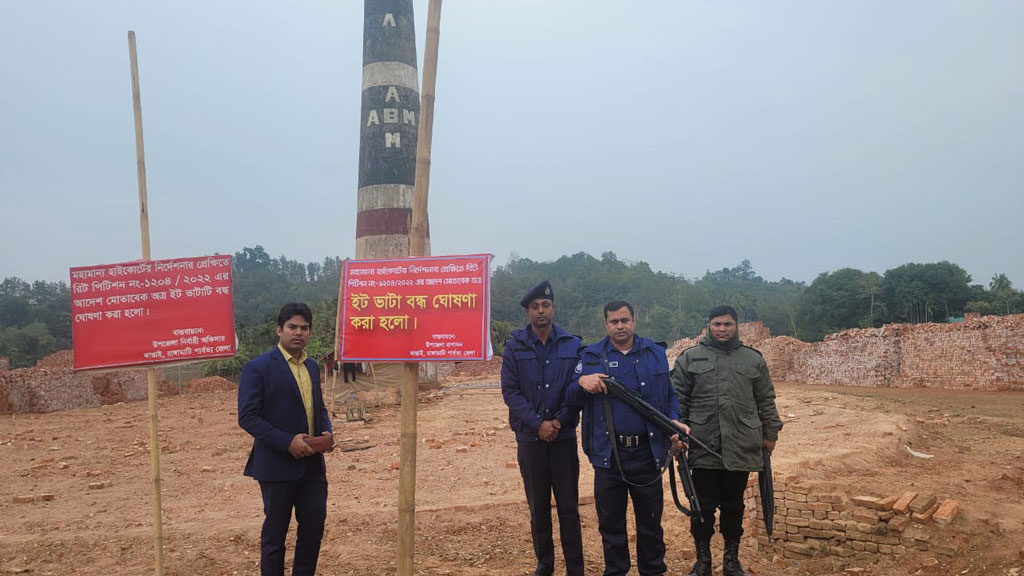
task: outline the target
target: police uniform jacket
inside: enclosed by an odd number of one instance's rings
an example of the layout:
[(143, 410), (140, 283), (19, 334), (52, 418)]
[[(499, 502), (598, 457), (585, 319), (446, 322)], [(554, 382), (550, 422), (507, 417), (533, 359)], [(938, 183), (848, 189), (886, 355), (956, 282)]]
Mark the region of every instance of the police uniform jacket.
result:
[(538, 341), (530, 325), (521, 330), (513, 331), (510, 338), (505, 342), (502, 361), (501, 380), (502, 395), (509, 409), (509, 423), (518, 441), (539, 441), (538, 429), (543, 421), (556, 419), (562, 424), (557, 439), (574, 438), (579, 415), (579, 408), (569, 408), (566, 403), (566, 391), (577, 362), (582, 340), (553, 324), (549, 338), (554, 349), (548, 358), (538, 358), (534, 343)]
[[(607, 367), (607, 353), (613, 346), (606, 336), (600, 341), (585, 348), (581, 353), (581, 359), (569, 390), (570, 404), (582, 406), (582, 421), (581, 430), (583, 450), (595, 468), (611, 468), (613, 464), (612, 445), (607, 426), (604, 408), (605, 394), (590, 394), (581, 388), (578, 381), (580, 376), (589, 374), (602, 373), (614, 376), (614, 370)], [(640, 384), (640, 396), (660, 412), (674, 420), (678, 420), (678, 401), (670, 380), (665, 348), (647, 338), (635, 337), (635, 348), (639, 352), (634, 365)], [(649, 445), (658, 469), (667, 462), (670, 445), (670, 434), (650, 422), (645, 421)]]
[(706, 335), (699, 344), (683, 351), (676, 360), (671, 376), (672, 382), (678, 394), (682, 421), (691, 426), (691, 435), (722, 453), (722, 460), (693, 444), (689, 448), (689, 460), (692, 467), (743, 471), (754, 471), (762, 469), (762, 439), (776, 440), (782, 425), (775, 403), (775, 392), (766, 363), (759, 351), (743, 345), (737, 338), (723, 345), (713, 341)]

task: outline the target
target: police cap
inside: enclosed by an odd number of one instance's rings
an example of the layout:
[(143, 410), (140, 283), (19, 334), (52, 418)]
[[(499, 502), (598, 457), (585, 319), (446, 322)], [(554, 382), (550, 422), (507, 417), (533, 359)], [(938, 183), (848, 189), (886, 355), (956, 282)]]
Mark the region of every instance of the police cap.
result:
[(528, 308), (530, 303), (534, 300), (539, 299), (545, 299), (554, 300), (554, 293), (551, 284), (547, 279), (539, 283), (527, 292), (520, 302), (520, 305), (524, 308)]

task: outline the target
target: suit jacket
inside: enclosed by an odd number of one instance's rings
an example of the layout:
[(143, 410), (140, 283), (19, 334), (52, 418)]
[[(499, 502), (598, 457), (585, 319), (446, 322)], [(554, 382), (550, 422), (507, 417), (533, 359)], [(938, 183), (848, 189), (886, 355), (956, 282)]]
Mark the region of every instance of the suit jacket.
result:
[[(291, 369), (276, 345), (272, 350), (246, 363), (243, 369), (238, 389), (238, 424), (255, 439), (243, 473), (260, 481), (284, 481), (298, 479), (306, 473), (307, 458), (296, 459), (287, 450), (295, 435), (308, 433), (308, 422), (300, 391)], [(314, 425), (314, 435), (319, 435), (326, 431), (332, 431), (331, 421), (323, 401), (319, 369), (314, 359), (308, 358), (305, 362), (312, 382)], [(319, 458), (323, 464), (323, 454), (317, 454), (308, 458)]]

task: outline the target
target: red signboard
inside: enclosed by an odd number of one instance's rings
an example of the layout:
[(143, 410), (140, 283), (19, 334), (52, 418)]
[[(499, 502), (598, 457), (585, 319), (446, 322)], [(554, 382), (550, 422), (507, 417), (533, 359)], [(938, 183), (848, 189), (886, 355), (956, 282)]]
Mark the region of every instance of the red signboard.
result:
[(70, 270), (72, 301), (72, 332), (75, 370), (140, 365), (233, 356), (235, 352), (232, 288), (232, 262), (231, 255), (149, 261), (139, 261), (117, 264), (74, 268)]
[(434, 257), (345, 261), (340, 293), (341, 313), (339, 341), (340, 357), (345, 360), (400, 361), (485, 360), (490, 357), (489, 326), (489, 255)]

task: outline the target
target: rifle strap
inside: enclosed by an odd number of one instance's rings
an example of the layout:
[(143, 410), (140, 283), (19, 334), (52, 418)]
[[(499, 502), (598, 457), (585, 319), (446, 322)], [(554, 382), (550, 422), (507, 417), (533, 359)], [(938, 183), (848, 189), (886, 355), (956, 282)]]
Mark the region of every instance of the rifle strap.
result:
[[(675, 480), (675, 469), (670, 464), (669, 469), (669, 482), (670, 484), (672, 497), (675, 505), (678, 510), (688, 516), (693, 516), (690, 510), (683, 506), (679, 498)], [(678, 457), (681, 458), (685, 458), (685, 454)]]
[[(611, 400), (607, 394), (603, 394), (603, 402), (607, 432), (609, 436), (614, 462), (618, 468), (622, 481), (628, 485), (636, 487), (643, 487), (648, 486), (660, 481), (666, 467), (670, 467), (672, 461), (671, 457), (666, 458), (666, 465), (662, 467), (657, 476), (647, 483), (636, 483), (629, 481), (626, 477), (622, 467), (617, 445), (618, 441), (614, 428)], [(673, 483), (673, 494), (675, 494), (675, 488)]]

